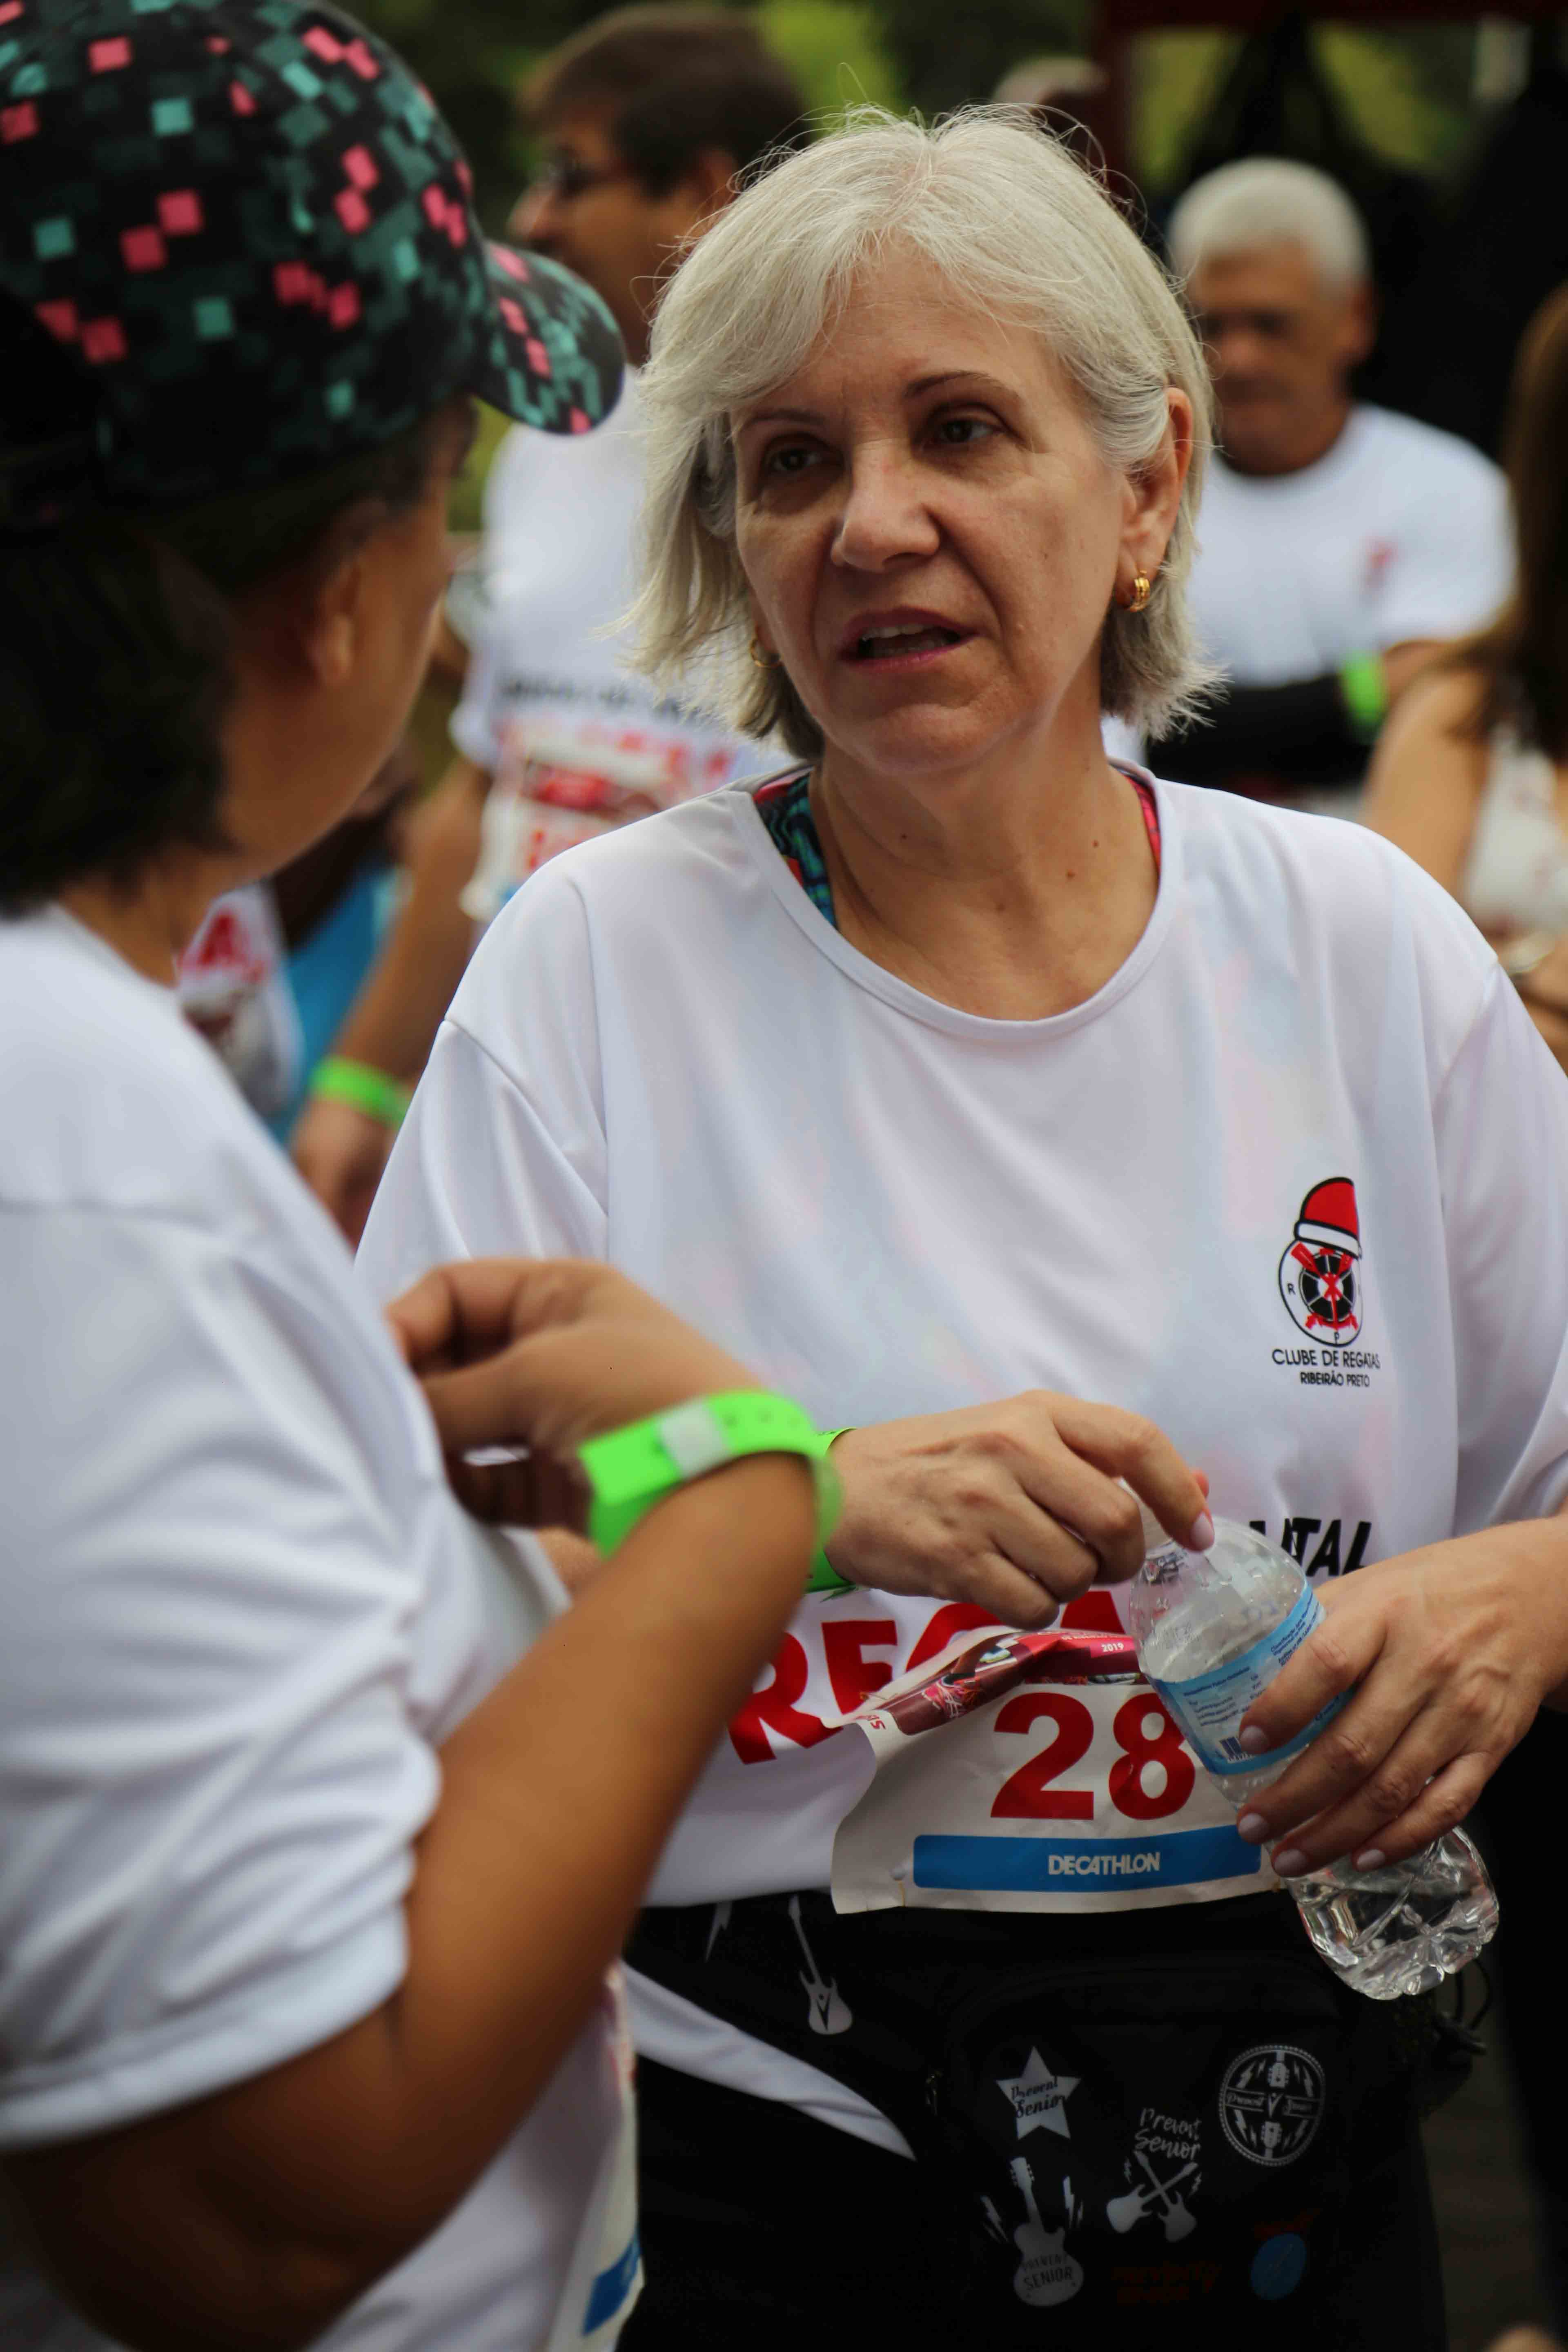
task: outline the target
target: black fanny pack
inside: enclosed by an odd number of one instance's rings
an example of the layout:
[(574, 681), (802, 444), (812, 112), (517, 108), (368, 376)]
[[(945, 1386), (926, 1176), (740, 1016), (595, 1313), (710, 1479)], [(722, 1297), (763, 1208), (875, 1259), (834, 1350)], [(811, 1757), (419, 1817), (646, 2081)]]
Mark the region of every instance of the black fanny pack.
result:
[(1305, 2320), (1336, 2270), (1359, 2192), (1408, 2147), (1416, 2113), (1463, 2079), (1468, 2059), (1447, 2044), (1432, 2002), (1373, 2003), (1346, 1990), (1310, 1950), (1289, 1897), (1272, 1894), (1219, 1905), (1093, 1917), (886, 1912), (839, 1917), (821, 1894), (645, 1913), (627, 1958), (664, 1986), (857, 2090), (899, 2126), (921, 2162), (911, 2224), (938, 2231), (973, 2342), (1103, 2346), (1107, 2323), (1139, 2308), (1194, 2306), (1208, 2315)]

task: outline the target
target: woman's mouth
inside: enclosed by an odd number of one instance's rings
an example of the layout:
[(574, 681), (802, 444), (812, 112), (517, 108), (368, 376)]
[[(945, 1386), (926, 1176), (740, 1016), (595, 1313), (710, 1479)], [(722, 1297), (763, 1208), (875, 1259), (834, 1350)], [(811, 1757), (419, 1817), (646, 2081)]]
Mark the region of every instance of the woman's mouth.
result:
[(858, 635), (849, 644), (847, 657), (862, 665), (905, 661), (944, 652), (963, 641), (964, 633), (945, 625), (914, 622), (879, 624)]

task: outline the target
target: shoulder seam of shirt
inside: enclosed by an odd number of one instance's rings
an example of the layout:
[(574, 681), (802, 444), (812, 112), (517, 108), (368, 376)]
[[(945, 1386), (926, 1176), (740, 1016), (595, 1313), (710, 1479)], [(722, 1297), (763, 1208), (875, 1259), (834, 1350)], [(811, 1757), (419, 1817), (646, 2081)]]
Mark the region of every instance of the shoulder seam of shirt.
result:
[[(11, 1198), (0, 1192), (0, 1214), (43, 1216), (75, 1216), (131, 1223), (164, 1225), (220, 1240), (223, 1229), (195, 1213), (151, 1204), (141, 1206), (74, 1198), (61, 1199)], [(248, 1230), (256, 1231), (254, 1220), (247, 1220)], [(245, 1254), (237, 1248), (236, 1255)]]
[(159, 1227), (210, 1242), (231, 1265), (276, 1284), (286, 1266), (296, 1277), (287, 1285), (308, 1309), (319, 1318), (321, 1302), (316, 1286), (303, 1278), (292, 1228), (261, 1223), (250, 1213), (231, 1231), (195, 1214), (157, 1207), (138, 1208), (76, 1201), (16, 1202), (0, 1198), (0, 1215), (93, 1219), (106, 1223)]
[(494, 1049), (449, 1009), (440, 1025), (453, 1031), (474, 1048), (521, 1097), (538, 1116), (538, 1108), (521, 1077), (509, 1067)]
[(1482, 975), (1478, 1000), (1474, 1012), (1442, 1076), (1434, 1090), (1433, 1100), (1434, 1115), (1437, 1111), (1447, 1086), (1483, 1019), (1495, 1002), (1499, 986), (1509, 986), (1499, 963), (1494, 957), (1490, 969)]

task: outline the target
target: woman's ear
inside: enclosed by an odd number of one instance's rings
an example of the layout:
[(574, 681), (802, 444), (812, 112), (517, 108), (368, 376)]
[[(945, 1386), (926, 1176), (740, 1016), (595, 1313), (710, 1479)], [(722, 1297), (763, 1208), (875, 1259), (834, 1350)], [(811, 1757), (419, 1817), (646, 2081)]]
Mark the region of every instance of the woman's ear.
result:
[(360, 649), (365, 583), (363, 551), (356, 549), (321, 574), (300, 623), (300, 646), (306, 666), (317, 686), (333, 691), (346, 685), (353, 674)]
[(751, 646), (755, 659), (758, 650), (772, 661), (776, 661), (778, 657), (777, 647), (773, 645), (757, 606), (754, 597), (748, 587), (746, 604)]
[(1128, 477), (1128, 495), (1119, 573), (1125, 572), (1128, 588), (1138, 572), (1152, 579), (1157, 574), (1179, 513), (1182, 494), (1194, 449), (1194, 417), (1191, 401), (1184, 393), (1173, 387), (1166, 391), (1168, 426), (1158, 452), (1138, 473)]

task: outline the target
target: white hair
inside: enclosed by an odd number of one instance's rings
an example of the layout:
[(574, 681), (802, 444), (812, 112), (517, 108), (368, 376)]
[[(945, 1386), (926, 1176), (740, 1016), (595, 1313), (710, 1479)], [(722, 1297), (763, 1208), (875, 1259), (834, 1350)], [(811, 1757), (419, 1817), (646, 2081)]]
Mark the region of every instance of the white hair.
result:
[(1224, 165), (1194, 183), (1174, 207), (1167, 238), (1174, 268), (1184, 284), (1203, 263), (1288, 244), (1301, 247), (1314, 261), (1326, 286), (1339, 291), (1362, 283), (1371, 278), (1371, 251), (1362, 217), (1345, 191), (1327, 174), (1301, 163), (1276, 157), (1252, 157)]
[(1138, 615), (1112, 604), (1101, 635), (1101, 702), (1107, 711), (1156, 732), (1190, 710), (1214, 673), (1198, 648), (1185, 596), (1210, 430), (1209, 383), (1198, 343), (1169, 279), (1098, 184), (1063, 146), (1015, 109), (974, 108), (930, 126), (868, 108), (752, 183), (696, 245), (671, 280), (658, 311), (640, 391), (648, 424), (644, 587), (634, 612), (646, 668), (672, 683), (700, 664), (736, 726), (759, 736), (776, 732), (802, 757), (820, 751), (821, 735), (782, 668), (761, 671), (748, 659), (749, 605), (735, 540), (736, 474), (729, 416), (797, 373), (866, 272), (896, 249), (921, 256), (940, 287), (991, 316), (1034, 329), (1068, 374), (1107, 462), (1132, 475), (1156, 459), (1169, 431), (1168, 390), (1178, 387), (1193, 404), (1195, 446), (1176, 522), (1147, 608)]

